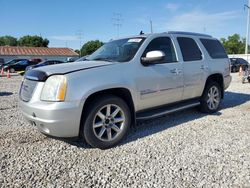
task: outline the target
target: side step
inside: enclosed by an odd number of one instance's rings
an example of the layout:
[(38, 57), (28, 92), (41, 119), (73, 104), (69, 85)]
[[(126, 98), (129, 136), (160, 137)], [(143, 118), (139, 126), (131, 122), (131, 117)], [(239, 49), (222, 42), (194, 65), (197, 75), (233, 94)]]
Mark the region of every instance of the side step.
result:
[(196, 100), (191, 100), (193, 101), (188, 101), (174, 104), (163, 107), (157, 108), (158, 109), (149, 110), (142, 112), (137, 113), (136, 116), (136, 120), (146, 120), (159, 117), (165, 115), (179, 111), (181, 111), (190, 108), (195, 107), (200, 105), (200, 102)]

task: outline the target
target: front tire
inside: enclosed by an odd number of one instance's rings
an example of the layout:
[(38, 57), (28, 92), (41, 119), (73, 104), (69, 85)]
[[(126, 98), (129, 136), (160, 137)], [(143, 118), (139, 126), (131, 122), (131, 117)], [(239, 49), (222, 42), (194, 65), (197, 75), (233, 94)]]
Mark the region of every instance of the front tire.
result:
[(205, 88), (202, 96), (200, 100), (201, 103), (200, 108), (201, 112), (208, 113), (210, 114), (218, 111), (219, 107), (221, 102), (222, 90), (220, 86), (217, 82), (212, 81), (208, 83)]
[(131, 123), (131, 114), (128, 105), (120, 98), (112, 95), (108, 95), (95, 100), (91, 105), (89, 105), (86, 112), (87, 116), (83, 126), (83, 135), (86, 142), (92, 146), (97, 148), (104, 149), (110, 148), (116, 145), (124, 138), (128, 131)]

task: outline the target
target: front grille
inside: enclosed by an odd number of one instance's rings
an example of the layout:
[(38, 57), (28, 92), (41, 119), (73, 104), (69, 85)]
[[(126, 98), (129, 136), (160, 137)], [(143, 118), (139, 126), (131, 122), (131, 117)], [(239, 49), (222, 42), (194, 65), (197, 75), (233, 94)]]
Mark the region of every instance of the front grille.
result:
[(31, 98), (36, 87), (37, 83), (37, 81), (33, 81), (31, 80), (25, 79), (22, 84), (21, 86), (20, 93), (20, 97), (23, 101), (28, 102)]

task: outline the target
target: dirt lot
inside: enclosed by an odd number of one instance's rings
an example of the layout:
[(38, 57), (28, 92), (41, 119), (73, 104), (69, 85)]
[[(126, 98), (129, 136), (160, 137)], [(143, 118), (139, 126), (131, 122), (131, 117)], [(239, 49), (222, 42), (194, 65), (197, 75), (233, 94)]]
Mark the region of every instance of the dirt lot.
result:
[(24, 120), (18, 108), (18, 91), (22, 77), (13, 75), (11, 79), (0, 77), (0, 187), (84, 187), (88, 186), (95, 187), (193, 187), (250, 187), (250, 84), (241, 84), (238, 74), (234, 74), (232, 83), (226, 94), (219, 112), (212, 115), (206, 115), (199, 112), (195, 109), (188, 110), (138, 124), (132, 128), (130, 135), (120, 146), (107, 150), (102, 150), (90, 148), (86, 144), (79, 142), (57, 140), (44, 136)]

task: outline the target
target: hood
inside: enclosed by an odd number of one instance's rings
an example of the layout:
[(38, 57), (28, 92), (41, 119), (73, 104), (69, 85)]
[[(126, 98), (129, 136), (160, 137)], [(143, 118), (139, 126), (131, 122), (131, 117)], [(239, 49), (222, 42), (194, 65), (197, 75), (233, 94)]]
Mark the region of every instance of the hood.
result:
[(25, 75), (25, 78), (32, 80), (45, 81), (49, 76), (54, 75), (59, 75), (66, 74), (74, 72), (88, 69), (101, 67), (106, 66), (108, 66), (114, 64), (113, 62), (99, 61), (83, 61), (85, 62), (80, 62), (66, 63), (54, 65), (45, 66), (37, 68), (30, 70), (29, 69)]

